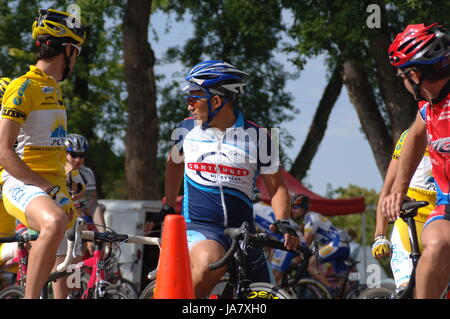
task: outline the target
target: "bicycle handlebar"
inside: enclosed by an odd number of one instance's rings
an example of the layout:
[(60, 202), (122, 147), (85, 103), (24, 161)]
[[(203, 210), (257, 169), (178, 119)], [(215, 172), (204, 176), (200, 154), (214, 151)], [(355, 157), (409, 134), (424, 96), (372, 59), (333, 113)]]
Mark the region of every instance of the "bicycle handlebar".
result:
[(243, 240), (246, 235), (248, 239), (248, 245), (255, 247), (268, 247), (298, 253), (305, 253), (309, 254), (314, 253), (314, 249), (309, 248), (300, 246), (297, 250), (293, 251), (289, 250), (285, 247), (283, 242), (271, 238), (268, 234), (264, 233), (254, 234), (249, 233), (248, 228), (248, 223), (244, 222), (239, 228), (228, 228), (223, 232), (231, 238), (232, 242), (230, 247), (223, 257), (219, 260), (215, 262), (208, 265), (209, 270), (215, 270), (225, 266), (228, 261), (232, 256), (237, 249), (240, 240)]
[(10, 243), (17, 242), (26, 243), (28, 242), (37, 240), (38, 236), (38, 234), (28, 235), (30, 234), (26, 234), (24, 235), (18, 235), (6, 237), (1, 237), (0, 239), (0, 243)]
[(75, 248), (80, 239), (89, 240), (95, 240), (103, 242), (123, 242), (140, 244), (149, 245), (155, 245), (160, 246), (161, 239), (157, 237), (151, 237), (139, 236), (127, 234), (121, 234), (105, 232), (85, 231), (81, 230), (84, 223), (84, 219), (78, 218), (74, 226), (68, 233), (67, 238), (68, 244), (66, 256), (65, 260), (55, 268), (58, 272), (62, 272), (66, 270), (76, 256)]

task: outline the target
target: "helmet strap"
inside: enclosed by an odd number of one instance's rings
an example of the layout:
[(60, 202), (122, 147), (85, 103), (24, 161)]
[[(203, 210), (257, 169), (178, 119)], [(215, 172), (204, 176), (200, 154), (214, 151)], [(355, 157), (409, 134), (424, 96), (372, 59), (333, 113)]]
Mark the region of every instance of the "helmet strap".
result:
[(209, 127), (209, 124), (222, 108), (228, 101), (224, 98), (222, 102), (217, 109), (213, 110), (215, 111), (212, 110), (211, 99), (214, 96), (208, 91), (210, 90), (206, 90), (209, 95), (207, 99), (208, 111), (208, 120), (202, 124), (202, 129), (205, 129)]
[(73, 56), (75, 48), (72, 46), (70, 46), (71, 49), (70, 54), (68, 57), (67, 55), (65, 47), (63, 48), (64, 60), (64, 69), (62, 77), (60, 81), (64, 81), (66, 79), (70, 72), (70, 61), (72, 56)]
[(420, 87), (424, 79), (421, 75), (418, 85), (415, 81), (414, 82), (411, 78), (408, 72), (405, 75), (408, 81), (412, 87), (414, 91), (414, 99), (417, 101), (425, 100), (421, 94), (420, 91)]

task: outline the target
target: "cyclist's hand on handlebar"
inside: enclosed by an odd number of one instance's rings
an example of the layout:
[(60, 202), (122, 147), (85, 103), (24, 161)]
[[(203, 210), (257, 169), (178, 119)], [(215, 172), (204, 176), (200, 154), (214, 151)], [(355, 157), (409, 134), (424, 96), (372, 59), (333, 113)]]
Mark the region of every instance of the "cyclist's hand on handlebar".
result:
[(285, 242), (284, 243), (285, 247), (290, 250), (294, 250), (298, 248), (299, 244), (299, 239), (297, 234), (295, 230), (291, 225), (290, 223), (290, 219), (278, 219), (274, 223), (270, 225), (270, 229), (272, 232), (280, 234), (280, 233), (284, 235)]
[(174, 208), (173, 208), (167, 204), (164, 204), (161, 209), (160, 212), (157, 213), (153, 216), (151, 221), (157, 224), (159, 224), (163, 222), (166, 215), (171, 214), (177, 214)]
[(380, 236), (375, 237), (374, 242), (372, 246), (372, 255), (373, 257), (378, 259), (384, 257), (388, 257), (390, 256), (392, 251), (391, 248), (391, 244), (389, 240), (383, 235), (378, 235)]

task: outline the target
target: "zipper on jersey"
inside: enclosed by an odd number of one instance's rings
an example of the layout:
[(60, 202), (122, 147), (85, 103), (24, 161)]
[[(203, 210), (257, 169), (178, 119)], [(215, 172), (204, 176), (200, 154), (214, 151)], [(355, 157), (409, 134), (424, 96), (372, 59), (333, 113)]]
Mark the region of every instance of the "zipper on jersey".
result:
[(213, 133), (217, 141), (216, 163), (216, 176), (219, 187), (224, 217), (224, 227), (227, 227), (228, 223), (227, 210), (225, 202), (225, 198), (221, 179), (221, 173), (219, 163), (220, 165), (220, 160), (221, 154), (220, 156), (221, 150), (222, 140), (225, 135), (221, 138), (213, 131)]

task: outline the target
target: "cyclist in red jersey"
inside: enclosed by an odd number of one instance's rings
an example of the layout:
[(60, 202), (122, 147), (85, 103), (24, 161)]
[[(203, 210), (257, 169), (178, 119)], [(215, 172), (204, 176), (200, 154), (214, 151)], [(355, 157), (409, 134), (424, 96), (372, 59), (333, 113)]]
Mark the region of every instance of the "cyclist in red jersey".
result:
[(424, 248), (416, 270), (416, 298), (439, 298), (446, 289), (450, 276), (450, 114), (448, 110), (450, 103), (450, 39), (449, 32), (440, 25), (434, 23), (428, 26), (422, 24), (410, 25), (395, 38), (388, 51), (391, 64), (398, 69), (398, 75), (402, 80), (405, 86), (417, 101), (423, 100), (427, 101), (421, 107), (404, 144), (391, 194), (382, 201), (382, 211), (388, 219), (394, 220), (399, 216), (401, 204), (405, 200), (405, 196), (411, 178), (424, 153), (427, 143), (432, 163), (432, 171), (437, 187), (436, 208), (429, 217), (424, 227), (421, 238)]

